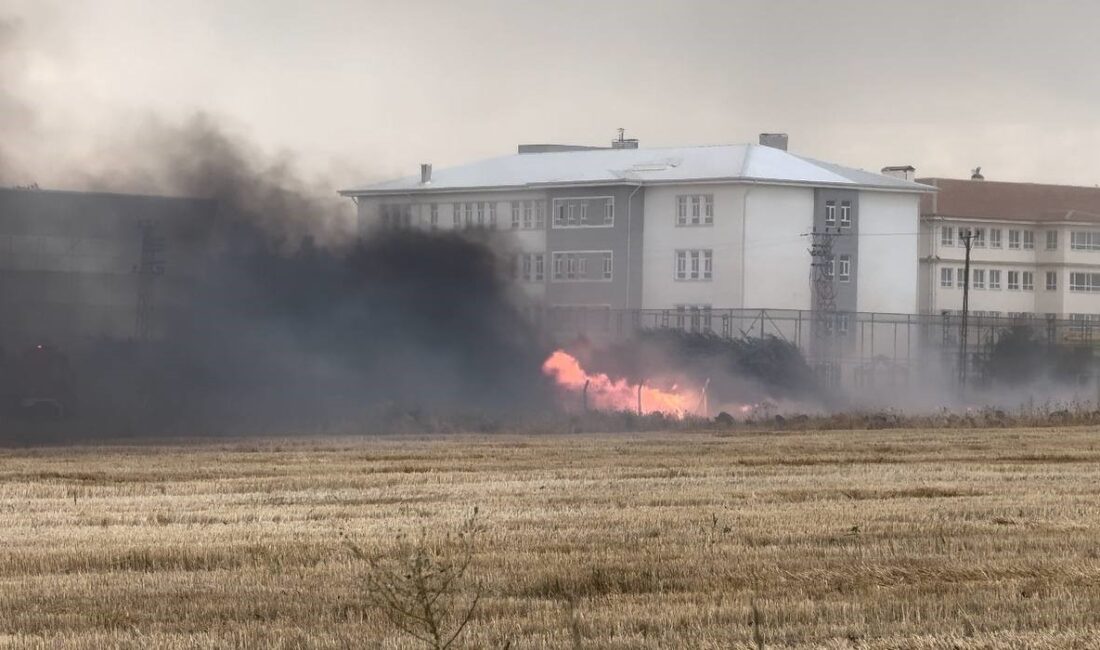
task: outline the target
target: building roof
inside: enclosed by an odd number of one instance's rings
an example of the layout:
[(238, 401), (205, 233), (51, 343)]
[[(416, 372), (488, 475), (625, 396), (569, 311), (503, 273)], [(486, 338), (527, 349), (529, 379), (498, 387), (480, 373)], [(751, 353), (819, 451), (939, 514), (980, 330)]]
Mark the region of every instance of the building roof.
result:
[(1031, 222), (1059, 222), (1072, 221), (1100, 223), (1100, 188), (1060, 185), (937, 178), (921, 178), (918, 182), (938, 188), (938, 192), (921, 197), (921, 216), (988, 219)]
[(901, 179), (815, 160), (770, 147), (750, 144), (666, 148), (606, 149), (516, 154), (489, 159), (434, 171), (430, 183), (422, 183), (419, 175), (407, 177), (339, 192), (346, 196), (398, 194), (426, 191), (456, 191), (586, 185), (679, 183), (721, 181), (844, 187), (915, 192), (934, 191), (929, 187)]

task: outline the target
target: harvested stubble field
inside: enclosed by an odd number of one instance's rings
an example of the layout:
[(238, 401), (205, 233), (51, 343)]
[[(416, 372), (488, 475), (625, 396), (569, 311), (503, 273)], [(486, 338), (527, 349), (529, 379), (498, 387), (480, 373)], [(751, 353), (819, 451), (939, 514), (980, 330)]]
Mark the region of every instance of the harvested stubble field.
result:
[(0, 452), (0, 646), (66, 648), (415, 648), (364, 595), (368, 563), (354, 557), (342, 534), (372, 556), (393, 552), (399, 533), (421, 530), (442, 539), (478, 506), (483, 527), (464, 589), (480, 581), (486, 593), (462, 641), (466, 648), (860, 648), (1100, 648), (1100, 434), (1091, 428), (585, 436), (479, 436), (220, 441), (10, 449)]

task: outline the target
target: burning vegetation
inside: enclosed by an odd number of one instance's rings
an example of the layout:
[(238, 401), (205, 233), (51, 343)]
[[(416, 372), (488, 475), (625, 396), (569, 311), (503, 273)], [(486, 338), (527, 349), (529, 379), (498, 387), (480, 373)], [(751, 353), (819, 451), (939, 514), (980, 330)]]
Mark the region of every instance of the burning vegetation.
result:
[(612, 379), (606, 373), (587, 373), (577, 359), (563, 350), (555, 350), (543, 365), (543, 371), (554, 380), (557, 386), (570, 393), (580, 395), (583, 408), (613, 411), (625, 411), (636, 410), (639, 414), (655, 412), (680, 417), (690, 414), (704, 415), (704, 392), (685, 388), (675, 384), (664, 390), (640, 383), (634, 384), (625, 379)]

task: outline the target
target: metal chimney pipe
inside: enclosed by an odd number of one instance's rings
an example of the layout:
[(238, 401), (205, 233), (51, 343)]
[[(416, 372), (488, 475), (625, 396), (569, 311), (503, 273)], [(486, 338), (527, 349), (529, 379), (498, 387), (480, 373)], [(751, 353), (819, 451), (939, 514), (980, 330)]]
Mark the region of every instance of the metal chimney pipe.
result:
[(432, 170), (432, 165), (429, 163), (424, 163), (420, 165), (421, 175), (421, 183), (426, 184), (431, 182)]

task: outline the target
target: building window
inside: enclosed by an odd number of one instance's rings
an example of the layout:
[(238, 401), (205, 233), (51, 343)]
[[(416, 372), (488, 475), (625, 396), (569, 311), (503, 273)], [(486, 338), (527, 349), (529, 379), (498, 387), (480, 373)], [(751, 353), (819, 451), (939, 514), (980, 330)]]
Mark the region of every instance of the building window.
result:
[(999, 249), (1003, 247), (1002, 236), (1002, 229), (989, 229), (989, 247), (992, 248)]
[(1021, 286), (1022, 290), (1027, 291), (1034, 291), (1034, 276), (1033, 272), (1027, 271), (1023, 271), (1021, 274)]
[(496, 210), (497, 206), (495, 202), (490, 202), (487, 204), (488, 224), (491, 229), (495, 229), (497, 225), (497, 212)]
[(534, 208), (533, 202), (529, 201), (525, 201), (522, 205), (522, 220), (523, 228), (529, 230), (535, 227), (535, 223), (533, 214)]
[(850, 327), (850, 314), (846, 313), (838, 313), (836, 316), (836, 331), (840, 334), (848, 334)]
[(675, 306), (676, 317), (675, 322), (677, 328), (681, 329), (685, 328), (685, 320), (692, 331), (710, 331), (712, 324), (712, 309), (710, 305), (688, 305), (680, 304)]
[(849, 282), (851, 275), (851, 259), (850, 255), (841, 255), (839, 258), (839, 282)]
[(433, 230), (438, 227), (439, 212), (438, 208), (438, 204), (433, 203), (429, 205), (430, 225)]
[(1100, 231), (1071, 231), (1071, 249), (1076, 250), (1086, 250), (1093, 251), (1100, 250)]
[(476, 217), (478, 226), (486, 226), (486, 204), (482, 202), (478, 202), (475, 204), (476, 210)]
[(1027, 230), (1022, 231), (1023, 239), (1023, 246), (1022, 246), (1024, 250), (1033, 250), (1035, 246), (1034, 235), (1034, 231)]
[(714, 212), (713, 195), (680, 195), (676, 197), (676, 226), (689, 226), (712, 225)]
[(1020, 271), (1007, 271), (1007, 290), (1017, 291), (1020, 290)]
[(380, 209), (381, 215), (381, 226), (388, 228), (407, 228), (411, 226), (412, 220), (412, 206), (407, 204), (403, 205), (395, 204), (383, 204)]
[(1046, 250), (1050, 251), (1057, 250), (1058, 246), (1058, 231), (1054, 230), (1047, 230), (1045, 234), (1046, 244)]
[(462, 203), (455, 203), (452, 205), (453, 215), (453, 227), (457, 229), (461, 228), (462, 224)]
[(849, 227), (852, 225), (851, 214), (851, 201), (842, 201), (840, 208), (840, 227)]
[(985, 269), (972, 269), (972, 287), (975, 289), (985, 289)]
[(1017, 230), (1010, 229), (1008, 232), (1008, 248), (1011, 249), (1017, 249), (1017, 250), (1021, 248), (1021, 231)]
[(1070, 275), (1070, 291), (1077, 292), (1100, 292), (1100, 273), (1072, 272)]
[(965, 268), (958, 268), (956, 272), (957, 284), (959, 288), (963, 288), (967, 283), (966, 276), (966, 272)]
[(603, 254), (603, 278), (606, 280), (611, 280), (613, 275), (613, 253), (609, 251)]
[[(614, 197), (584, 197), (582, 198), (570, 198), (554, 199), (554, 216), (553, 227), (558, 228), (593, 227), (610, 227), (614, 225)], [(593, 209), (591, 220), (589, 214), (589, 204), (596, 204), (598, 211)]]
[(835, 201), (827, 201), (825, 205), (825, 226), (832, 226), (836, 224), (836, 206)]
[(974, 228), (972, 231), (972, 246), (978, 248), (986, 248), (986, 240), (985, 236), (986, 232), (985, 228)]
[(1045, 285), (1047, 291), (1057, 291), (1057, 279), (1058, 275), (1056, 271), (1047, 271), (1045, 274)]
[(989, 281), (988, 288), (991, 290), (1001, 290), (1001, 270), (989, 270)]
[(521, 222), (521, 212), (520, 203), (515, 201), (510, 202), (511, 218), (511, 226), (513, 230), (520, 228)]
[(694, 249), (692, 250), (677, 250), (675, 254), (675, 279), (682, 281), (710, 281), (713, 276), (713, 251), (709, 249)]
[(545, 228), (545, 206), (544, 202), (538, 201), (534, 202), (535, 212), (535, 228), (540, 230)]
[(952, 268), (940, 268), (940, 279), (941, 287), (946, 288), (952, 288), (954, 283), (953, 279), (954, 275)]
[(463, 206), (466, 227), (474, 227), (474, 203), (464, 203)]
[(544, 278), (545, 266), (545, 255), (541, 253), (527, 253), (519, 255), (520, 260), (519, 278), (528, 282), (542, 282)]
[(941, 240), (941, 246), (946, 247), (953, 247), (955, 244), (955, 228), (950, 226), (941, 226), (940, 230)]
[[(612, 255), (611, 251), (572, 251), (568, 252), (552, 252), (553, 280), (558, 281), (606, 281), (612, 279), (609, 266), (609, 262)], [(603, 266), (595, 277), (590, 277), (588, 267), (589, 258), (598, 258), (603, 262)], [(539, 262), (536, 258), (534, 266), (539, 267)]]

